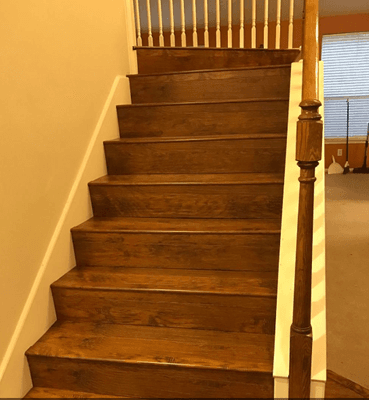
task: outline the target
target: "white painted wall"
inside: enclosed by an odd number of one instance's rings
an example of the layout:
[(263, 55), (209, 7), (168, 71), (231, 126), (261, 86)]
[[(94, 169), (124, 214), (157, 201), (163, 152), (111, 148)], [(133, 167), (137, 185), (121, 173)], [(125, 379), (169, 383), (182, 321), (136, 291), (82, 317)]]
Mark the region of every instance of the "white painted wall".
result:
[[(296, 124), (300, 112), (299, 104), (301, 100), (302, 78), (302, 62), (292, 63), (287, 145), (283, 209), (282, 220), (279, 268), (274, 366), (273, 374), (275, 378), (275, 398), (288, 398), (289, 355), (290, 343), (290, 328), (292, 321), (297, 227), (299, 187), (298, 179), (300, 171), (295, 161), (296, 143)], [(313, 340), (312, 373), (312, 381), (311, 398), (324, 398), (324, 384), (326, 380), (326, 302), (325, 295), (326, 291), (325, 278), (325, 193), (324, 146), (323, 147), (323, 155), (316, 172), (314, 215), (312, 298), (312, 318)], [(323, 104), (319, 111), (324, 116), (323, 62), (320, 62), (319, 87), (319, 97)]]
[(0, 234), (0, 397), (22, 397), (31, 385), (28, 368), (24, 354), (25, 350), (37, 340), (55, 320), (50, 284), (75, 265), (69, 229), (92, 215), (86, 182), (106, 173), (102, 140), (118, 137), (118, 131), (115, 104), (130, 103), (128, 79), (124, 77), (127, 73), (135, 72), (130, 39), (133, 35), (131, 30), (130, 0), (115, 0), (100, 2), (64, 0), (60, 2), (33, 0), (26, 2), (0, 2), (1, 20), (0, 37), (5, 38), (2, 43), (0, 70), (1, 88), (0, 107), (1, 111), (0, 182), (1, 187), (0, 206), (1, 229)]

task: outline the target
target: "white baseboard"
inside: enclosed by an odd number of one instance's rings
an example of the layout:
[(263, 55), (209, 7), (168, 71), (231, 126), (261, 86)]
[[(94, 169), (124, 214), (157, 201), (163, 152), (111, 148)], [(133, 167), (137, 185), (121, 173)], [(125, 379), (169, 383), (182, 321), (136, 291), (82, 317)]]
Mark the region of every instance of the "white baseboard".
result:
[(22, 311), (16, 327), (0, 365), (0, 398), (22, 398), (32, 385), (27, 362), (24, 354), (27, 349), (37, 341), (56, 320), (53, 302), (50, 289), (52, 283), (75, 266), (74, 254), (71, 240), (70, 231), (72, 227), (81, 223), (92, 216), (87, 182), (106, 174), (106, 165), (103, 147), (103, 141), (119, 137), (116, 110), (116, 104), (130, 104), (130, 92), (128, 78), (121, 76), (117, 76), (114, 81), (88, 145), (81, 164), (68, 196), (67, 200), (54, 231)]
[[(274, 399), (288, 399), (289, 383), (289, 378), (275, 377), (274, 380)], [(311, 381), (310, 394), (310, 399), (324, 399), (325, 393), (325, 383), (327, 382), (321, 381), (315, 381)]]

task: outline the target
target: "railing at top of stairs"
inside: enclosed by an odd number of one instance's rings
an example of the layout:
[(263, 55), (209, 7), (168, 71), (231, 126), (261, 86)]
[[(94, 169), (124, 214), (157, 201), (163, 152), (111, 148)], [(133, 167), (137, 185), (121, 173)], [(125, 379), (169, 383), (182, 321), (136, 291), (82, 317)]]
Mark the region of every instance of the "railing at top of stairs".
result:
[[(288, 45), (288, 49), (293, 49), (294, 11), (294, 0), (251, 0), (251, 7), (245, 9), (245, 0), (167, 0), (164, 5), (164, 0), (134, 0), (136, 30), (137, 46), (170, 46), (193, 47), (209, 47), (211, 42), (218, 48), (222, 47), (235, 48), (257, 48), (257, 30), (262, 38), (258, 45), (265, 49), (272, 47), (276, 49), (281, 49), (281, 26), (282, 6), (288, 13), (288, 32), (284, 42)], [(269, 16), (272, 11), (274, 13), (273, 24), (275, 23), (275, 32), (270, 30)], [(233, 18), (236, 7), (238, 12), (237, 19)], [(221, 31), (226, 31), (226, 37), (222, 38)], [(262, 22), (258, 25), (258, 18), (261, 14)], [(222, 27), (222, 18), (224, 14), (223, 23), (227, 25)], [(250, 36), (246, 33), (246, 29), (249, 29)], [(167, 26), (162, 21), (168, 21)], [(210, 22), (214, 25), (212, 30)], [(191, 21), (188, 20), (191, 13)]]
[(318, 32), (319, 10), (319, 0), (305, 0), (304, 5), (303, 36), (303, 75), (302, 98), (300, 105), (302, 111), (297, 124), (296, 157), (297, 164), (300, 168), (300, 175), (299, 180), (300, 184), (298, 218), (294, 298), (293, 321), (291, 327), (290, 348), (289, 385), (289, 397), (310, 399), (312, 348), (311, 306), (312, 272), (313, 236), (315, 170), (322, 156), (322, 144), (323, 124), (321, 120), (321, 116), (318, 111), (321, 104), (318, 98), (318, 87), (319, 37)]

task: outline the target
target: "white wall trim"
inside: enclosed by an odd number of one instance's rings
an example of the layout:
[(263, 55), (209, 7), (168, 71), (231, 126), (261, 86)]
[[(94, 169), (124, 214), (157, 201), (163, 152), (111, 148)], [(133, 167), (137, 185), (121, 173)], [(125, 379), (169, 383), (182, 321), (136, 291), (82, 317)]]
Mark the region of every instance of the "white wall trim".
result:
[[(288, 388), (290, 345), (290, 328), (292, 321), (296, 247), (299, 187), (298, 179), (300, 171), (295, 161), (296, 141), (296, 124), (300, 111), (299, 104), (301, 100), (302, 80), (302, 62), (292, 63), (287, 144), (286, 155), (285, 182), (284, 186), (279, 267), (274, 361), (273, 370), (273, 375), (275, 379), (275, 398), (283, 398), (288, 392)], [(314, 216), (313, 261), (312, 294), (312, 316), (313, 338), (312, 374), (312, 380), (325, 384), (326, 378), (326, 313), (325, 290), (325, 189), (324, 149), (323, 145), (323, 155), (316, 172)], [(323, 63), (320, 61), (319, 88), (319, 99), (324, 99), (323, 88)], [(322, 386), (315, 383), (313, 389), (320, 390)], [(324, 115), (324, 100), (322, 100), (321, 114)]]
[[(28, 317), (33, 310), (36, 298), (45, 287), (49, 293), (49, 287), (53, 280), (46, 282), (50, 277), (45, 277), (46, 272), (54, 267), (55, 263), (51, 261), (61, 248), (67, 252), (70, 263), (61, 267), (59, 277), (75, 265), (73, 251), (70, 245), (70, 230), (74, 225), (69, 225), (72, 219), (76, 225), (92, 215), (91, 207), (87, 198), (88, 194), (87, 185), (84, 191), (82, 201), (76, 197), (81, 196), (81, 187), (84, 187), (87, 181), (100, 176), (106, 174), (106, 166), (103, 151), (103, 140), (119, 137), (116, 113), (116, 104), (130, 104), (130, 95), (128, 78), (118, 75), (114, 80), (90, 140), (65, 204), (50, 241), (22, 311), (19, 319), (0, 366), (0, 397), (20, 397), (26, 393), (11, 395), (9, 391), (9, 379), (5, 379), (7, 369), (15, 353), (16, 348), (24, 345), (19, 340), (29, 322)], [(42, 315), (39, 327), (35, 329), (37, 333), (36, 340), (42, 335), (55, 320), (55, 314), (49, 311), (47, 315)], [(76, 213), (76, 207), (78, 217), (71, 218), (71, 214)], [(61, 233), (65, 236), (67, 240), (61, 241)], [(20, 349), (23, 355), (28, 347)], [(13, 386), (19, 383), (10, 381)], [(23, 367), (19, 361), (19, 368)], [(15, 393), (19, 388), (14, 388)], [(35, 325), (39, 321), (33, 321)], [(82, 209), (80, 214), (78, 208)], [(82, 204), (82, 208), (78, 202)]]
[(129, 62), (130, 74), (137, 74), (138, 70), (137, 57), (137, 51), (133, 50), (133, 46), (136, 46), (136, 33), (135, 22), (134, 9), (133, 0), (123, 0), (125, 3), (125, 17), (127, 28), (127, 49)]

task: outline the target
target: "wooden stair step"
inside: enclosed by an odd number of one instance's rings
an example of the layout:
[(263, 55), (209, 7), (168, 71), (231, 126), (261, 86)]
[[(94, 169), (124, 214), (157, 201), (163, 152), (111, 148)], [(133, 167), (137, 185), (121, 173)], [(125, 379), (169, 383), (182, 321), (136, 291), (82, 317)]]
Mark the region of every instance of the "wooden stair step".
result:
[(55, 288), (69, 288), (89, 290), (122, 291), (140, 291), (173, 292), (192, 294), (242, 295), (268, 297), (276, 297), (277, 281), (277, 276), (276, 272), (244, 271), (194, 270), (174, 269), (144, 268), (90, 267), (79, 267), (70, 271), (51, 286)]
[(151, 327), (69, 322), (58, 322), (33, 346), (26, 352), (31, 368), (34, 386), (45, 386), (55, 388), (136, 397), (214, 397), (273, 397), (273, 381), (272, 372), (274, 335), (266, 335)]
[(193, 136), (242, 134), (243, 133), (287, 133), (288, 103), (288, 96), (266, 99), (255, 99), (219, 101), (172, 103), (161, 103), (122, 105), (117, 106), (119, 128), (121, 137)]
[(195, 218), (280, 218), (281, 214), (283, 189), (283, 174), (250, 173), (246, 174), (187, 174), (135, 175), (107, 175), (89, 183), (92, 206), (95, 217), (124, 217)]
[(70, 398), (68, 399), (75, 398), (124, 398), (124, 396), (117, 396), (100, 394), (66, 390), (60, 389), (51, 388), (35, 387), (30, 390), (24, 398)]
[(112, 175), (131, 174), (153, 174), (168, 173), (173, 174), (188, 173), (229, 173), (262, 172), (283, 172), (285, 162), (286, 134), (240, 134), (238, 135), (225, 135), (198, 137), (178, 137), (128, 138), (106, 141), (104, 143), (108, 173)]
[(150, 74), (129, 75), (132, 104), (165, 102), (169, 103), (193, 101), (219, 100), (242, 99), (253, 98), (288, 97), (289, 93), (291, 65), (274, 66), (253, 67), (230, 69), (206, 70)]
[(77, 265), (104, 266), (120, 266), (200, 269), (276, 271), (278, 267), (280, 232), (280, 219), (189, 219), (99, 218), (95, 217), (72, 229), (73, 241)]
[(79, 267), (73, 269), (53, 284), (52, 289), (58, 320), (77, 320), (138, 325), (174, 327), (185, 328), (274, 334), (275, 327), (277, 272), (251, 272), (208, 270), (192, 270), (176, 269), (113, 267)]
[(257, 234), (261, 235), (270, 234), (279, 234), (281, 225), (279, 219), (224, 219), (220, 220), (208, 219), (177, 219), (155, 218), (148, 219), (140, 218), (100, 218), (94, 217), (73, 228), (71, 232), (102, 232), (100, 231), (115, 233), (156, 233), (179, 234), (241, 234), (252, 235)]
[(182, 71), (206, 69), (231, 68), (240, 67), (290, 64), (296, 59), (300, 52), (299, 49), (280, 50), (258, 49), (199, 48), (161, 47), (134, 47), (137, 51), (138, 65), (138, 72), (144, 74), (177, 71)]

